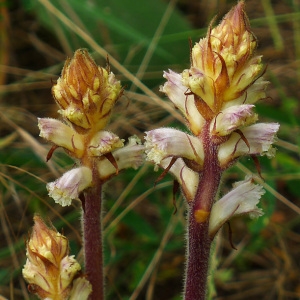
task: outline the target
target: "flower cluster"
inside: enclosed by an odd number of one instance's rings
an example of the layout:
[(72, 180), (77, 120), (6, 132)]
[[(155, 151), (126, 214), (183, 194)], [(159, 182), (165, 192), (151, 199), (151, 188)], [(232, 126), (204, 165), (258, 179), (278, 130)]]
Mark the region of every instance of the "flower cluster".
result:
[(124, 168), (137, 168), (143, 161), (143, 147), (137, 137), (131, 137), (128, 144), (124, 147), (124, 141), (112, 132), (104, 130), (109, 120), (113, 106), (122, 94), (122, 87), (109, 68), (103, 68), (97, 65), (85, 49), (76, 50), (73, 58), (67, 60), (60, 77), (52, 89), (53, 96), (61, 110), (57, 111), (62, 115), (64, 122), (56, 119), (46, 118), (39, 118), (38, 123), (40, 130), (40, 136), (51, 142), (56, 146), (64, 148), (70, 156), (80, 162), (80, 166), (65, 173), (62, 177), (47, 185), (48, 193), (55, 201), (63, 206), (70, 205), (73, 199), (77, 199), (82, 191), (93, 185), (93, 169), (97, 169), (101, 181), (104, 182)]
[[(181, 185), (182, 191), (189, 203), (193, 201), (203, 172), (212, 166), (219, 174), (228, 168), (241, 156), (274, 155), (272, 144), (279, 127), (278, 123), (256, 123), (258, 117), (254, 110), (254, 103), (265, 98), (265, 90), (268, 83), (262, 78), (265, 68), (261, 61), (261, 57), (254, 54), (257, 44), (256, 38), (251, 31), (249, 23), (244, 11), (244, 2), (241, 1), (228, 13), (217, 27), (209, 26), (206, 37), (200, 40), (191, 50), (191, 67), (180, 74), (170, 70), (163, 75), (168, 81), (160, 88), (183, 114), (191, 134), (170, 128), (161, 128), (146, 132), (146, 145), (147, 158), (151, 161), (165, 169), (169, 169)], [(249, 179), (233, 190), (231, 195), (219, 200), (210, 217), (210, 230), (212, 237), (223, 223), (227, 221), (233, 215), (253, 212), (253, 215), (261, 215), (260, 210), (256, 207), (257, 201), (249, 202), (249, 198), (259, 199), (262, 193), (259, 187), (256, 187)], [(202, 210), (197, 212), (202, 216), (210, 213), (212, 203), (205, 205), (199, 204)], [(243, 198), (245, 184), (248, 192), (247, 199)], [(247, 201), (252, 204), (243, 206), (240, 202)], [(223, 214), (216, 214), (217, 207)]]

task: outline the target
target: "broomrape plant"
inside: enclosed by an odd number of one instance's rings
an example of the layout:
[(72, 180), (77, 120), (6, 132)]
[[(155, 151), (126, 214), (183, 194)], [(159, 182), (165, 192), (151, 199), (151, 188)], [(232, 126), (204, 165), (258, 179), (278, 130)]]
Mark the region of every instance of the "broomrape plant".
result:
[[(56, 119), (43, 118), (38, 120), (38, 125), (40, 129), (40, 136), (54, 144), (48, 155), (50, 160), (52, 152), (58, 147), (64, 148), (69, 155), (76, 160), (78, 166), (67, 172), (55, 181), (47, 184), (49, 194), (55, 202), (63, 206), (70, 205), (74, 199), (80, 199), (82, 206), (85, 270), (88, 282), (82, 287), (74, 284), (71, 290), (72, 279), (75, 275), (69, 276), (69, 282), (63, 293), (57, 292), (61, 286), (60, 278), (65, 274), (65, 268), (58, 268), (55, 276), (44, 270), (53, 265), (48, 260), (48, 255), (54, 256), (53, 261), (59, 265), (58, 256), (53, 251), (57, 242), (51, 238), (43, 237), (41, 242), (33, 243), (37, 231), (39, 236), (43, 236), (42, 229), (47, 227), (44, 224), (41, 230), (36, 229), (42, 222), (40, 218), (36, 218), (33, 234), (27, 245), (27, 255), (28, 259), (23, 271), (24, 278), (30, 283), (31, 291), (35, 293), (42, 299), (73, 299), (71, 295), (76, 295), (77, 299), (104, 299), (101, 214), (102, 210), (102, 185), (124, 168), (137, 168), (143, 161), (143, 147), (137, 137), (130, 137), (128, 144), (124, 146), (124, 141), (111, 132), (104, 130), (109, 120), (113, 106), (123, 93), (120, 83), (109, 69), (97, 66), (86, 50), (82, 49), (76, 51), (73, 58), (66, 61), (61, 76), (51, 90), (60, 109), (59, 112), (63, 118), (63, 122)], [(45, 243), (49, 247), (45, 254), (40, 252), (39, 248), (45, 249)], [(35, 274), (41, 274), (43, 281), (41, 285), (40, 277)], [(47, 243), (43, 241), (47, 238)]]
[(275, 153), (272, 144), (279, 127), (277, 123), (255, 123), (258, 118), (253, 109), (256, 102), (265, 98), (265, 90), (268, 83), (262, 78), (265, 68), (261, 62), (261, 56), (253, 55), (257, 45), (256, 39), (251, 30), (247, 17), (244, 11), (244, 3), (242, 0), (228, 13), (217, 27), (209, 26), (206, 37), (200, 40), (191, 50), (191, 67), (179, 74), (171, 70), (163, 74), (167, 81), (161, 89), (181, 112), (185, 118), (189, 133), (170, 128), (160, 128), (146, 132), (146, 145), (147, 159), (174, 175), (181, 186), (182, 192), (188, 205), (188, 227), (187, 258), (184, 296), (185, 300), (205, 299), (210, 250), (213, 239), (221, 226), (234, 216), (248, 214), (252, 217), (259, 217), (263, 212), (256, 206), (264, 192), (261, 186), (253, 184), (251, 177), (236, 184), (231, 192), (217, 201), (217, 194), (223, 172), (231, 166), (242, 156), (252, 156), (265, 155), (272, 157)]
[(257, 43), (244, 10), (244, 4), (242, 0), (227, 14), (219, 25), (213, 28), (213, 22), (209, 27), (206, 37), (200, 40), (191, 50), (191, 67), (178, 74), (171, 70), (163, 74), (167, 81), (161, 89), (185, 117), (188, 133), (171, 128), (160, 128), (146, 132), (144, 147), (136, 137), (131, 137), (127, 145), (115, 134), (104, 129), (109, 120), (113, 106), (123, 93), (120, 83), (109, 69), (98, 67), (85, 49), (77, 50), (73, 58), (66, 61), (61, 76), (51, 90), (58, 105), (63, 121), (44, 118), (38, 121), (41, 136), (54, 144), (48, 155), (49, 160), (56, 147), (62, 147), (77, 162), (77, 166), (53, 182), (46, 184), (49, 194), (55, 202), (63, 206), (70, 205), (74, 199), (80, 200), (82, 205), (85, 269), (86, 277), (80, 275), (80, 266), (73, 256), (68, 256), (69, 249), (66, 238), (47, 226), (36, 216), (32, 235), (27, 244), (27, 261), (23, 271), (24, 278), (29, 282), (30, 290), (42, 299), (104, 299), (101, 217), (102, 193), (103, 184), (122, 169), (140, 166), (143, 162), (143, 152), (145, 148), (147, 160), (164, 169), (163, 176), (168, 172), (173, 174), (180, 185), (188, 207), (188, 234), (184, 300), (200, 300), (206, 298), (206, 285), (211, 245), (219, 229), (234, 216), (247, 214), (251, 217), (259, 217), (263, 211), (256, 206), (265, 191), (250, 178), (234, 184), (233, 190), (218, 200), (217, 196), (223, 172), (235, 163), (240, 157), (266, 155), (271, 158), (275, 152), (272, 146), (279, 127), (278, 123), (257, 123), (258, 117), (254, 111), (255, 103), (265, 98), (265, 90), (268, 83), (262, 77), (265, 69), (260, 56), (254, 55)]

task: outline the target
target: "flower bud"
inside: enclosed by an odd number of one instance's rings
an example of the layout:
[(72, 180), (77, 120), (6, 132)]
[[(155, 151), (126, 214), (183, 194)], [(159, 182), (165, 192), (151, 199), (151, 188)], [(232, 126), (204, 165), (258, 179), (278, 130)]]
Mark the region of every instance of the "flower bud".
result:
[(53, 228), (48, 228), (39, 216), (35, 216), (34, 219), (35, 222), (31, 236), (27, 244), (27, 260), (22, 272), (25, 279), (29, 284), (29, 291), (36, 294), (41, 299), (63, 300), (68, 299), (70, 291), (72, 287), (73, 278), (77, 275), (81, 268), (77, 261), (74, 258), (74, 256), (68, 256), (69, 252), (69, 247), (67, 239)]
[(109, 119), (111, 112), (113, 106), (122, 93), (120, 82), (116, 80), (114, 75), (108, 70), (97, 65), (85, 49), (81, 49), (76, 51), (73, 58), (67, 60), (63, 69), (61, 76), (53, 87), (52, 92), (55, 99), (60, 108), (59, 113), (71, 123), (83, 129), (93, 129), (97, 131), (103, 129), (106, 125)]
[[(250, 28), (249, 22), (244, 11), (244, 2), (240, 1), (224, 18), (220, 24), (214, 28), (209, 27), (207, 36), (194, 46), (192, 50), (192, 67), (182, 73), (183, 85), (187, 87), (195, 97), (198, 109), (200, 113), (206, 120), (210, 120), (223, 109), (227, 102), (235, 101), (239, 97), (241, 102), (235, 104), (243, 104), (248, 98), (246, 91), (261, 77), (264, 71), (260, 56), (253, 56), (257, 45), (256, 39)], [(261, 88), (260, 98), (264, 97), (264, 88)], [(260, 83), (266, 85), (266, 81), (260, 81)]]

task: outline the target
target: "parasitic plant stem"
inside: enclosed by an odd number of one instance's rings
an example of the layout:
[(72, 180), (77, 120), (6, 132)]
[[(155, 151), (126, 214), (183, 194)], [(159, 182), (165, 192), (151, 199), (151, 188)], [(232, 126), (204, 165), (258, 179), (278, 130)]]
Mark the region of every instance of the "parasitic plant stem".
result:
[(85, 262), (85, 270), (87, 277), (93, 288), (92, 292), (89, 298), (91, 300), (100, 300), (104, 299), (103, 267), (102, 233), (102, 224), (101, 220), (102, 212), (102, 183), (95, 171), (94, 186), (88, 189), (84, 192), (84, 196), (85, 204), (84, 202), (83, 221), (84, 244)]
[(208, 230), (208, 222), (197, 223), (193, 214), (193, 212), (191, 209), (189, 218), (188, 239), (188, 248), (187, 267), (185, 287), (185, 300), (194, 300), (192, 299), (204, 300), (206, 295), (206, 287), (208, 268), (208, 262), (210, 250), (211, 241), (209, 237)]
[(187, 265), (185, 283), (185, 300), (204, 300), (206, 296), (206, 287), (210, 253), (210, 249), (212, 240), (209, 234), (209, 217), (212, 205), (213, 205), (220, 182), (221, 176), (221, 170), (218, 164), (217, 155), (217, 147), (212, 144), (209, 138), (208, 126), (205, 126), (202, 134), (202, 139), (204, 141), (204, 151), (206, 158), (203, 167), (203, 171), (200, 178), (194, 200), (190, 204), (188, 227), (188, 240), (187, 261)]

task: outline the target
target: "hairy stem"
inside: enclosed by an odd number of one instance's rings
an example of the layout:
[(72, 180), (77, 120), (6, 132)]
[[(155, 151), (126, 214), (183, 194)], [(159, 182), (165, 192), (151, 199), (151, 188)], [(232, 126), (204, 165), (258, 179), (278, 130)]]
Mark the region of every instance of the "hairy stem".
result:
[(187, 267), (186, 271), (185, 292), (185, 300), (204, 300), (206, 296), (206, 290), (209, 262), (211, 242), (212, 242), (209, 236), (209, 215), (219, 186), (222, 173), (218, 163), (217, 154), (217, 147), (210, 142), (208, 127), (203, 133), (203, 139), (205, 141), (205, 159), (203, 171), (201, 175), (196, 194), (189, 211), (188, 236)]
[(89, 298), (91, 300), (103, 300), (104, 298), (103, 266), (102, 236), (101, 212), (102, 202), (102, 184), (98, 176), (95, 171), (94, 176), (94, 186), (86, 190), (84, 194), (83, 213), (84, 248), (85, 260), (85, 269), (88, 279), (92, 286), (92, 292)]

